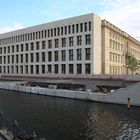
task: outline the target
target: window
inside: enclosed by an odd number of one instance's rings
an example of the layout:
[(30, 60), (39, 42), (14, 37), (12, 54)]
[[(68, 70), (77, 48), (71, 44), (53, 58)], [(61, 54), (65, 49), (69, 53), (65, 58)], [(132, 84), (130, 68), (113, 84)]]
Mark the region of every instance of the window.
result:
[(39, 65), (36, 65), (36, 74), (39, 74)]
[(82, 49), (77, 49), (77, 60), (82, 60)]
[(74, 42), (74, 40), (73, 42), (74, 37), (69, 37), (69, 46), (73, 46)]
[(30, 56), (31, 62), (34, 62), (34, 53), (31, 53)]
[(16, 73), (18, 73), (18, 66), (16, 66)]
[(12, 55), (12, 63), (14, 63), (14, 55)]
[(80, 32), (83, 32), (83, 23), (80, 23)]
[(21, 53), (20, 58), (21, 63), (23, 63), (23, 53), (22, 55)]
[(48, 52), (48, 62), (51, 62), (52, 60), (52, 52)]
[(16, 62), (17, 64), (19, 60), (19, 56), (17, 55), (16, 55)]
[(6, 72), (6, 67), (4, 65), (3, 70), (5, 74)]
[(84, 23), (85, 29), (85, 33), (87, 30), (87, 22)]
[(61, 64), (61, 70), (62, 74), (65, 74), (66, 72), (66, 64)]
[(41, 31), (41, 38), (44, 38), (44, 33), (45, 32)]
[(61, 27), (61, 35), (63, 35), (63, 27)]
[(0, 48), (0, 54), (2, 54), (2, 48)]
[(14, 73), (14, 66), (12, 66), (11, 69), (11, 73)]
[(25, 73), (29, 74), (28, 73), (28, 65), (26, 65), (25, 68)]
[(34, 71), (34, 66), (32, 64), (30, 67), (30, 71), (32, 75), (34, 73), (33, 69)]
[(80, 32), (79, 31), (79, 24), (76, 24), (76, 33)]
[(26, 61), (24, 62), (28, 63), (28, 54), (25, 54), (25, 59)]
[(65, 26), (65, 36), (67, 33), (67, 26)]
[(66, 38), (62, 38), (62, 47), (66, 47)]
[(11, 67), (7, 66), (7, 72), (10, 73), (10, 68)]
[(91, 60), (91, 48), (85, 48), (85, 59), (87, 60)]
[(54, 36), (56, 36), (56, 28), (54, 28)]
[(31, 46), (31, 50), (34, 50), (34, 43), (32, 41)]
[(8, 65), (10, 62), (10, 56), (8, 56)]
[(48, 65), (48, 73), (51, 73), (52, 69), (52, 65)]
[(19, 52), (19, 45), (16, 45), (16, 52)]
[(6, 64), (6, 56), (4, 56), (4, 64)]
[(47, 33), (48, 31), (48, 37), (50, 37), (50, 30), (48, 28)]
[(73, 74), (73, 70), (74, 68), (73, 64), (69, 64), (69, 74)]
[(73, 53), (73, 50), (69, 50), (69, 61), (73, 61), (73, 55), (74, 57)]
[(59, 46), (59, 39), (55, 39), (55, 48), (58, 48)]
[(51, 38), (53, 35), (53, 29), (51, 29)]
[(91, 43), (91, 35), (89, 34), (87, 35), (85, 35), (85, 43), (86, 45), (90, 45)]
[(4, 47), (4, 53), (6, 53), (6, 47)]
[(68, 28), (68, 33), (71, 34), (71, 25), (69, 25)]
[(53, 60), (58, 61), (59, 59), (59, 52), (57, 51), (54, 52), (55, 59)]
[(85, 64), (85, 72), (86, 74), (90, 74), (91, 72), (91, 65), (89, 64)]
[(45, 62), (45, 52), (42, 52), (42, 56), (41, 54), (42, 58), (42, 62)]
[(26, 48), (26, 50), (27, 52), (29, 48), (28, 47), (28, 43), (25, 44)]
[(82, 72), (82, 64), (77, 64), (77, 74), (81, 74)]
[(91, 22), (89, 22), (89, 31), (91, 31)]
[(20, 72), (23, 73), (23, 66), (20, 66)]
[(0, 56), (0, 64), (2, 64), (2, 56)]
[(10, 53), (10, 46), (8, 46), (8, 53)]
[(23, 44), (21, 44), (21, 52), (23, 52)]
[(78, 47), (80, 45), (82, 45), (82, 36), (77, 36), (77, 43)]
[(41, 65), (42, 70), (42, 74), (46, 73), (45, 72), (45, 65)]
[(39, 42), (36, 42), (36, 50), (39, 50)]
[(58, 71), (58, 64), (55, 64), (54, 67), (54, 71), (57, 75)]
[(35, 32), (33, 32), (33, 40), (35, 40)]
[(66, 61), (66, 50), (62, 50), (61, 53), (62, 51), (62, 61)]
[(42, 49), (45, 49), (46, 43), (45, 41), (42, 41)]
[(48, 40), (48, 48), (52, 48), (52, 40)]
[(47, 35), (47, 31), (45, 29), (45, 39)]
[(14, 44), (12, 47), (12, 53), (14, 53)]
[(75, 27), (76, 26), (72, 25), (72, 33), (74, 33)]
[(60, 28), (57, 28), (57, 34), (59, 37), (60, 33)]
[(39, 62), (39, 53), (36, 53), (36, 62)]

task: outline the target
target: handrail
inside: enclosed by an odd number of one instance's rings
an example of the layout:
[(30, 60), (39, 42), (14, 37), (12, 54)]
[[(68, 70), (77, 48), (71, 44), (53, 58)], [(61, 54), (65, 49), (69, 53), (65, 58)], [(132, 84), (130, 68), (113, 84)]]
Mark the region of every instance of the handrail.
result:
[(8, 134), (12, 134), (13, 138), (13, 140), (16, 140), (18, 138), (20, 140), (35, 140), (36, 138), (37, 137), (35, 132), (32, 133), (34, 134), (30, 134), (21, 128), (16, 120), (14, 121), (10, 121), (10, 120), (5, 118), (2, 111), (0, 111), (0, 127), (1, 129), (5, 129), (7, 130), (7, 134), (10, 133)]

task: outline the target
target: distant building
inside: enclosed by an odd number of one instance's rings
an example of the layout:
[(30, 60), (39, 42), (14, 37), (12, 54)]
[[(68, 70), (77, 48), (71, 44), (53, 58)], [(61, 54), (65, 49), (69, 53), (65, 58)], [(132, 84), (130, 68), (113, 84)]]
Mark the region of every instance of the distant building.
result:
[(94, 14), (89, 14), (80, 16), (57, 21), (35, 26), (11, 32), (2, 34), (0, 36), (0, 73), (7, 75), (45, 75), (49, 73), (54, 74), (83, 74), (81, 75), (90, 74), (126, 74), (127, 72), (125, 66), (127, 58), (132, 54), (138, 59), (140, 60), (140, 42), (139, 42), (126, 33), (105, 20), (101, 20), (101, 18)]
[[(112, 24), (105, 20), (102, 20), (102, 41), (102, 73), (107, 74), (129, 74), (131, 73), (126, 67), (128, 60), (132, 55), (138, 60), (140, 60), (140, 42), (135, 39), (128, 34)], [(140, 74), (140, 69), (136, 72)]]

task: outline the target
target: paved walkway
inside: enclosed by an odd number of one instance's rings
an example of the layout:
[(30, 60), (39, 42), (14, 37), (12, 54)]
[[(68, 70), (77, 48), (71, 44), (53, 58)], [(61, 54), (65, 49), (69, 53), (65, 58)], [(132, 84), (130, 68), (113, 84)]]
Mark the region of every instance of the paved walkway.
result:
[(9, 132), (7, 134), (7, 130), (4, 128), (2, 129), (0, 129), (0, 140), (12, 140), (13, 138), (12, 134)]

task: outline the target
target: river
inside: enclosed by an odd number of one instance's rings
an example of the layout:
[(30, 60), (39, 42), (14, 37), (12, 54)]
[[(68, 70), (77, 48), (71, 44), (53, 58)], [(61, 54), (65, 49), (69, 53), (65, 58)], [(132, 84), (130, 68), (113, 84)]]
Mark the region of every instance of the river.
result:
[(123, 105), (116, 105), (112, 104), (100, 103), (85, 101), (71, 99), (61, 98), (46, 96), (36, 95), (19, 92), (12, 91), (0, 90), (0, 108), (3, 112), (5, 117), (11, 120), (16, 119), (20, 125), (25, 130), (29, 132), (35, 131), (38, 137), (42, 138), (46, 138), (48, 140), (108, 140), (115, 139), (122, 140), (120, 139), (133, 140), (140, 140), (140, 107), (132, 107), (128, 111), (127, 106)]

